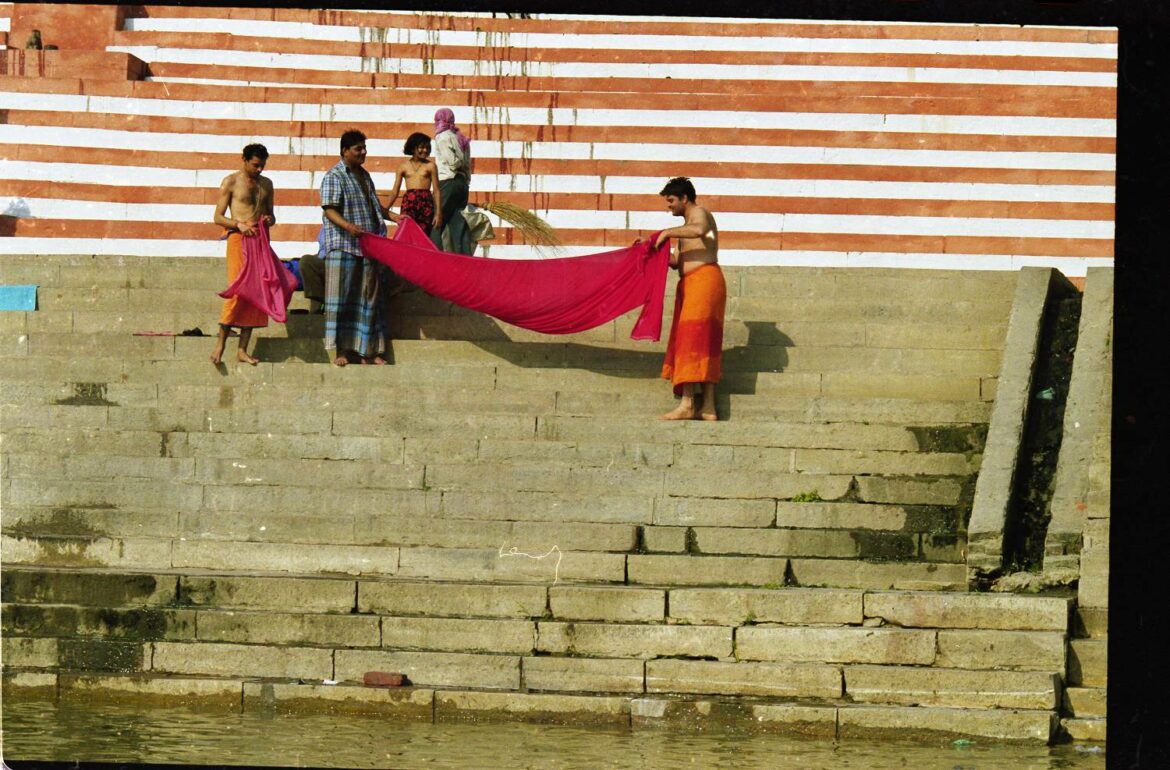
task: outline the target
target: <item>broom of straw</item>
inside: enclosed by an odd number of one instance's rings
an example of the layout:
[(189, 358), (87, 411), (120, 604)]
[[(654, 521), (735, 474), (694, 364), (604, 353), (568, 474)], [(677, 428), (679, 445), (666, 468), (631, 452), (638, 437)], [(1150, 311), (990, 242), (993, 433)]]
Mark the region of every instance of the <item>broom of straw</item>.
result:
[(490, 212), (509, 224), (520, 233), (525, 242), (533, 246), (540, 255), (544, 256), (546, 248), (556, 254), (562, 244), (561, 239), (554, 228), (530, 210), (505, 201), (494, 201), (479, 207)]

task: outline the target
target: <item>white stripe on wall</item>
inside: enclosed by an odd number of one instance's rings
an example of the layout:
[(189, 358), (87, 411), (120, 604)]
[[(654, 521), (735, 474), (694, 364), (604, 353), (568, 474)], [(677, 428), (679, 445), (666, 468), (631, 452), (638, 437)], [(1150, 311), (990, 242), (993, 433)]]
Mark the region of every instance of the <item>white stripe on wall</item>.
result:
[[(393, 44), (477, 47), (498, 46), (522, 49), (548, 49), (673, 50), (682, 47), (687, 51), (857, 53), (876, 54), (928, 54), (1094, 58), (1117, 58), (1117, 44), (1013, 40), (948, 40), (901, 38), (796, 37), (783, 34), (759, 36), (717, 36), (702, 31), (667, 35), (641, 34), (636, 31), (643, 18), (623, 18), (624, 25), (615, 25), (607, 34), (504, 32), (462, 30), (360, 27), (291, 22), (197, 18), (129, 18), (124, 28), (129, 31), (227, 33), (240, 37), (261, 37), (346, 42), (383, 42)], [(712, 19), (701, 19), (704, 26), (711, 24)]]
[[(1103, 186), (903, 182), (824, 179), (757, 179), (694, 177), (699, 195), (758, 197), (815, 197), (829, 199), (911, 199), (1024, 202), (1114, 203), (1114, 186)], [(145, 166), (129, 168), (115, 165), (21, 161), (0, 159), (0, 179), (125, 186), (214, 188), (235, 168), (174, 169)], [(508, 175), (480, 174), (473, 177), (472, 198), (477, 191), (503, 191), (543, 193), (618, 194), (655, 194), (666, 180), (656, 177), (608, 177), (601, 181), (597, 176), (571, 175)], [(329, 169), (317, 171), (265, 171), (277, 190), (319, 188), (322, 175)], [(393, 185), (393, 174), (378, 172), (371, 175), (380, 191), (385, 192)]]
[[(406, 74), (524, 76), (570, 78), (648, 78), (740, 80), (924, 83), (957, 83), (997, 85), (1075, 86), (1112, 88), (1116, 86), (1116, 73), (1107, 72), (860, 66), (759, 65), (723, 64), (522, 61), (486, 59), (421, 59), (414, 50), (394, 58), (232, 51), (230, 57), (231, 66), (342, 72), (390, 72)], [(128, 53), (148, 63), (161, 62), (189, 64), (223, 65), (225, 52), (212, 49), (169, 48), (152, 46), (108, 46), (107, 50)]]
[[(774, 129), (932, 133), (944, 134), (987, 134), (1003, 136), (1038, 136), (1115, 137), (1116, 120), (1108, 119), (1019, 116), (910, 115), (855, 113), (801, 113), (667, 110), (557, 109), (494, 107), (475, 107), (455, 111), (459, 123), (475, 142), (476, 125), (595, 126), (696, 125), (711, 129), (748, 127)], [(30, 94), (0, 91), (0, 109), (11, 109), (141, 115), (188, 118), (269, 121), (389, 122), (433, 125), (433, 113), (443, 105), (405, 105), (256, 103), (122, 98), (53, 94)], [(100, 129), (71, 129), (75, 131), (96, 131)], [(53, 127), (54, 133), (66, 129)]]

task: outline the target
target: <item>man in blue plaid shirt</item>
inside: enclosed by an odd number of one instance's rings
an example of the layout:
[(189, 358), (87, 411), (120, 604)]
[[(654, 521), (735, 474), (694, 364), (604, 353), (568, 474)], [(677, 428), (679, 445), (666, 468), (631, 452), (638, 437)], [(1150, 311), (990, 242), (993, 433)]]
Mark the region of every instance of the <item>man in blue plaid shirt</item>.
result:
[(324, 175), (320, 191), (323, 214), (323, 243), (325, 255), (325, 348), (335, 350), (334, 364), (340, 367), (359, 359), (364, 364), (387, 364), (381, 354), (385, 351), (384, 288), (389, 286), (394, 275), (379, 263), (362, 258), (358, 238), (364, 232), (386, 235), (385, 219), (397, 221), (398, 217), (379, 203), (371, 176), (363, 167), (366, 157), (366, 137), (362, 132), (352, 129), (342, 134), (340, 142), (341, 160)]

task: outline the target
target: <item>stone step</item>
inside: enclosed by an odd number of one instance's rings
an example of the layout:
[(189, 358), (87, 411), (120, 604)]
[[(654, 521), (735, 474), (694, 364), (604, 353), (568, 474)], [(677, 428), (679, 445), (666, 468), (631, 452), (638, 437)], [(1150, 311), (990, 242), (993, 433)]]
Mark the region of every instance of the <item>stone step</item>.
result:
[(1070, 687), (1106, 687), (1108, 678), (1107, 639), (1072, 639), (1068, 645), (1068, 662), (1067, 682)]
[[(931, 348), (982, 350), (1001, 350), (1006, 330), (1004, 319), (932, 324), (864, 319), (825, 321), (779, 320), (772, 324), (726, 317), (724, 329), (724, 347), (778, 347)], [(626, 343), (638, 314), (630, 314), (587, 331), (556, 337), (523, 329), (462, 308), (398, 307), (391, 308), (388, 332), (392, 339), (415, 340), (493, 340), (538, 343), (556, 339), (587, 343)], [(0, 316), (0, 333), (70, 333), (74, 334), (164, 332), (178, 333), (198, 328), (206, 335), (216, 335), (218, 306), (187, 309), (123, 311), (97, 310), (40, 310), (34, 313), (6, 313)], [(291, 304), (287, 323), (272, 323), (256, 334), (265, 338), (323, 338), (324, 315), (307, 313), (302, 301)], [(672, 309), (664, 317), (663, 329), (668, 333)]]
[(1060, 720), (1060, 725), (1064, 733), (1073, 741), (1094, 742), (1106, 742), (1107, 722), (1105, 718), (1064, 718)]
[[(779, 372), (854, 373), (878, 370), (895, 375), (951, 375), (961, 377), (997, 377), (1002, 357), (999, 350), (959, 350), (903, 347), (873, 348), (840, 346), (796, 347), (769, 345), (724, 348), (723, 367), (728, 372)], [(484, 363), (501, 367), (548, 368), (627, 369), (655, 371), (660, 367), (665, 341), (653, 344), (619, 340), (609, 343), (588, 344), (573, 342), (515, 342), (508, 340), (420, 340), (394, 339), (387, 354), (395, 365)], [(39, 356), (60, 357), (100, 351), (105, 356), (133, 358), (140, 360), (204, 360), (208, 355), (208, 339), (195, 337), (147, 336), (109, 332), (87, 333), (37, 333), (0, 335), (0, 355), (7, 357)], [(320, 336), (288, 338), (262, 335), (255, 343), (253, 354), (268, 363), (295, 360), (320, 363), (330, 360)]]
[(1106, 688), (1067, 687), (1064, 691), (1063, 704), (1064, 713), (1071, 717), (1078, 718), (1105, 718), (1107, 710)]

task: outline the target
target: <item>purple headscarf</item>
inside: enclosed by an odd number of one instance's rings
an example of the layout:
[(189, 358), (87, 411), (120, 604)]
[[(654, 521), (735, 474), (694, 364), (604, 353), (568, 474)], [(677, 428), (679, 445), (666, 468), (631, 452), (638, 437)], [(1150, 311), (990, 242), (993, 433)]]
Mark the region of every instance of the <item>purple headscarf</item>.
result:
[(445, 131), (453, 131), (464, 153), (469, 153), (470, 149), (470, 141), (455, 125), (455, 117), (453, 111), (449, 108), (441, 108), (435, 113), (434, 120), (435, 136)]

